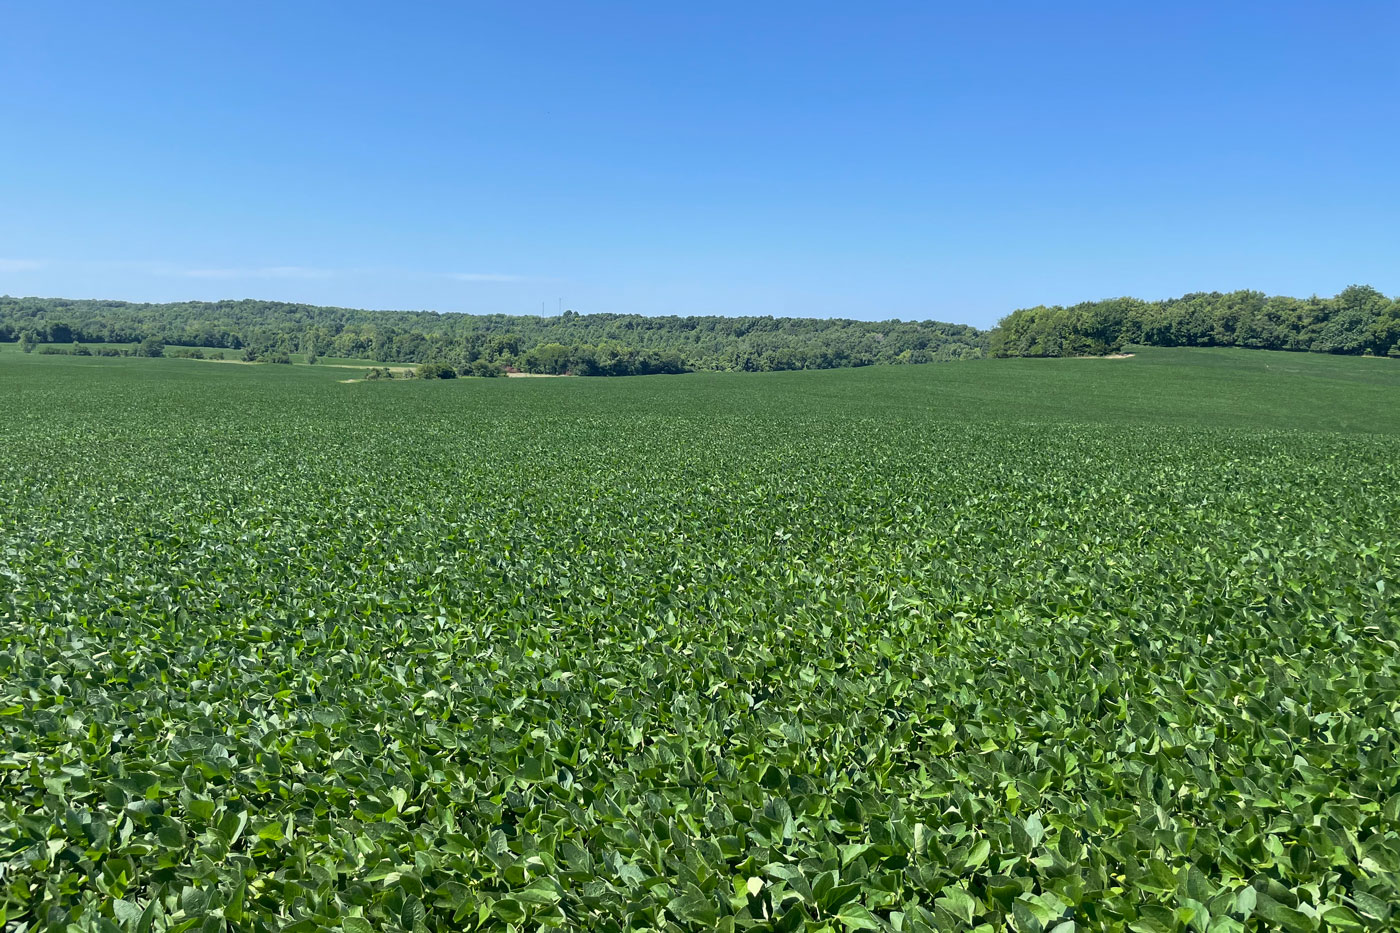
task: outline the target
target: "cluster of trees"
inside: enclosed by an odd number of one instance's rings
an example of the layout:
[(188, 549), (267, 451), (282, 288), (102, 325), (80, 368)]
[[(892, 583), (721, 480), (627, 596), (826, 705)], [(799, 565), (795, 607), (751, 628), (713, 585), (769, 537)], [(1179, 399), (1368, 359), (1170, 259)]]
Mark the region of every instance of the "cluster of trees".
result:
[[(33, 333), (24, 333), (19, 340), (20, 349), (25, 352), (32, 352), (37, 348), (40, 355), (62, 355), (116, 357), (157, 357), (166, 356), (204, 359), (206, 354), (199, 348), (176, 348), (167, 353), (165, 345), (156, 338), (146, 338), (134, 346), (124, 347), (85, 344), (76, 340), (68, 347), (40, 343)], [(208, 358), (223, 359), (223, 352), (215, 351)]]
[(1041, 306), (1012, 312), (989, 334), (989, 350), (993, 356), (1047, 357), (1103, 354), (1117, 351), (1127, 344), (1158, 346), (1213, 346), (1338, 353), (1400, 356), (1400, 299), (1392, 300), (1369, 286), (1353, 285), (1332, 298), (1299, 299), (1250, 291), (1195, 293), (1157, 303), (1125, 298), (1060, 307)]
[(554, 375), (604, 376), (670, 374), (685, 372), (688, 367), (679, 350), (639, 349), (606, 342), (596, 346), (588, 344), (567, 345), (558, 343), (548, 343), (533, 348), (520, 356), (520, 368), (525, 372)]
[[(430, 362), (419, 365), (415, 372), (416, 378), (429, 379), (454, 379), (460, 376), (492, 378), (507, 376), (507, 371), (502, 365), (482, 360), (456, 367), (446, 362)], [(385, 371), (389, 373), (388, 378), (392, 378), (392, 371)], [(370, 378), (375, 378), (372, 374)]]
[(612, 375), (710, 370), (752, 371), (831, 368), (886, 363), (919, 363), (982, 357), (987, 349), (986, 334), (970, 326), (932, 322), (872, 322), (832, 319), (703, 316), (581, 315), (571, 311), (553, 317), (444, 314), (432, 312), (369, 311), (250, 300), (151, 304), (106, 301), (0, 297), (0, 341), (29, 340), (39, 343), (137, 343), (149, 338), (171, 347), (203, 347), (238, 351), (255, 360), (283, 353), (352, 358), (402, 364), (445, 362), (459, 373), (479, 361), (528, 372)]
[[(42, 355), (63, 355), (116, 357), (130, 355), (134, 355), (131, 351), (113, 347), (91, 347), (76, 342), (70, 347), (62, 347), (50, 345), (38, 346), (38, 352)], [(27, 341), (22, 348), (27, 352), (32, 352), (36, 344)]]

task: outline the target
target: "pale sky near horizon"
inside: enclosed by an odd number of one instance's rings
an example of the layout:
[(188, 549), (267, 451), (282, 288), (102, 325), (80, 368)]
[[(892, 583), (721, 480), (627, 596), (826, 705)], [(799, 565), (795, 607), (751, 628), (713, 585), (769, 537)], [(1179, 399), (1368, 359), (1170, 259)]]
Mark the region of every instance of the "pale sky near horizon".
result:
[(1394, 63), (1400, 3), (861, 3), (124, 4), (35, 1), (0, 6), (0, 294), (162, 301), (251, 297), (358, 307), (500, 313), (611, 312), (929, 318), (987, 326), (1016, 307), (1127, 295), (1154, 299), (1199, 290), (1250, 288), (1291, 295), (1332, 294), (1355, 282), (1400, 294), (1400, 71)]

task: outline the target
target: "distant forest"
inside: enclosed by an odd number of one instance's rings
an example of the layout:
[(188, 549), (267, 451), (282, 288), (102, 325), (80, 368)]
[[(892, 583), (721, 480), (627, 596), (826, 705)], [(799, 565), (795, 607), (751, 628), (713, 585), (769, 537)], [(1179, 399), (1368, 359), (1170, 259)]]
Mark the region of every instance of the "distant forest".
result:
[(1196, 293), (1155, 303), (1129, 298), (1016, 310), (990, 331), (949, 323), (802, 318), (580, 314), (570, 311), (551, 317), (360, 310), (254, 300), (145, 304), (111, 301), (0, 297), (0, 342), (18, 341), (26, 348), (51, 345), (123, 344), (140, 356), (195, 347), (235, 351), (244, 359), (286, 361), (290, 353), (449, 367), (463, 375), (486, 374), (504, 368), (547, 374), (622, 375), (695, 371), (771, 371), (950, 361), (995, 356), (1055, 357), (1111, 354), (1128, 345), (1238, 347), (1400, 357), (1400, 303), (1367, 286), (1351, 286), (1332, 298), (1289, 298), (1252, 291)]
[(356, 310), (254, 300), (149, 304), (108, 301), (0, 297), (0, 341), (59, 344), (78, 343), (138, 344), (143, 341), (170, 347), (202, 347), (241, 351), (249, 359), (273, 358), (291, 353), (402, 363), (446, 363), (468, 376), (481, 361), (539, 374), (624, 375), (698, 370), (749, 371), (816, 369), (980, 358), (986, 354), (987, 334), (972, 326), (931, 322), (873, 322), (833, 319), (705, 316), (581, 315), (571, 311), (551, 317)]
[(1206, 346), (1400, 356), (1400, 300), (1392, 300), (1369, 286), (1350, 286), (1331, 299), (1271, 296), (1255, 291), (1196, 293), (1155, 303), (1128, 298), (1083, 303), (1067, 307), (1041, 306), (1012, 312), (989, 335), (988, 351), (994, 356), (1057, 357), (1113, 353), (1130, 344), (1167, 347)]

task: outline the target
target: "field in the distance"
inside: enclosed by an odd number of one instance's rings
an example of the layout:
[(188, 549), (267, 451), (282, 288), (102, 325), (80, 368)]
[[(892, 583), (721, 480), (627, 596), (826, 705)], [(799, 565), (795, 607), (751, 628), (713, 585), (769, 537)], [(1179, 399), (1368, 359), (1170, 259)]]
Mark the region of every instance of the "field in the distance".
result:
[(1400, 363), (1243, 351), (1147, 350), (1128, 360), (1019, 360), (785, 374), (340, 384), (336, 368), (5, 354), (0, 357), (0, 921), (7, 929), (344, 931), (504, 929), (1185, 931), (1389, 929), (1400, 888)]

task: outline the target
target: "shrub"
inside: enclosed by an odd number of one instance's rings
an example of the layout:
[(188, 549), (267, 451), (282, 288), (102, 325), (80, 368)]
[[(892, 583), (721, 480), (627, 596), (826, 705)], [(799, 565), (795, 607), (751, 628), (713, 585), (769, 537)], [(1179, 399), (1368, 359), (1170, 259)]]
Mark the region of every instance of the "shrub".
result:
[(458, 375), (456, 369), (444, 362), (437, 361), (422, 364), (417, 367), (416, 373), (419, 378), (428, 379), (455, 379)]
[(501, 364), (482, 360), (477, 360), (470, 364), (464, 365), (460, 371), (460, 375), (476, 377), (493, 378), (506, 376), (506, 370)]

